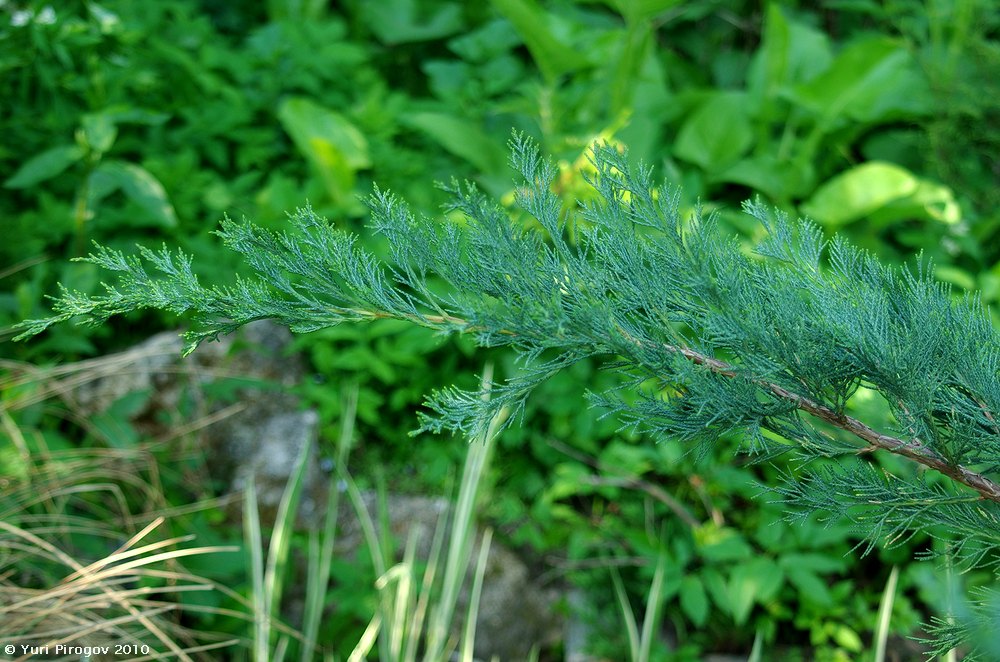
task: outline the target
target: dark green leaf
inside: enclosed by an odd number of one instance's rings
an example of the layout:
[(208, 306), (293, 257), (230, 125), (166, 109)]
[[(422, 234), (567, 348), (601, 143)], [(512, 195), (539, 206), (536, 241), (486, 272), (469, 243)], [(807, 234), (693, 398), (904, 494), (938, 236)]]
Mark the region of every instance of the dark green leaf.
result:
[(117, 128), (113, 119), (110, 115), (103, 113), (85, 114), (81, 121), (83, 138), (88, 146), (97, 153), (104, 153), (110, 150), (117, 136)]
[(709, 172), (718, 172), (737, 160), (749, 149), (753, 142), (753, 135), (747, 108), (747, 97), (745, 93), (716, 91), (689, 116), (679, 130), (673, 151), (676, 156), (696, 164)]
[(341, 114), (323, 107), (309, 99), (294, 97), (285, 100), (278, 109), (277, 115), (283, 126), (292, 138), (298, 149), (308, 160), (323, 181), (331, 198), (342, 203), (352, 190), (356, 171), (372, 166), (366, 138), (350, 121)]
[(728, 581), (728, 588), (731, 599), (733, 620), (739, 625), (745, 623), (749, 616), (754, 604), (763, 602), (772, 598), (781, 585), (784, 575), (780, 567), (771, 559), (764, 557), (750, 560), (734, 567)]
[(143, 225), (157, 225), (171, 227), (177, 224), (176, 214), (161, 183), (148, 171), (137, 165), (121, 161), (106, 161), (96, 168), (91, 177), (91, 185), (94, 192), (92, 199), (96, 200), (116, 190), (120, 190), (133, 202), (147, 212), (149, 223), (139, 222)]
[(444, 3), (438, 4), (428, 11), (428, 7), (413, 0), (383, 0), (379, 2), (367, 2), (362, 5), (362, 14), (366, 17), (369, 27), (383, 44), (399, 44), (437, 39), (457, 32), (462, 26), (462, 14), (460, 5), (456, 3)]
[(845, 117), (862, 122), (878, 122), (899, 116), (917, 116), (929, 113), (933, 106), (928, 83), (917, 67), (908, 51), (896, 40), (880, 37), (857, 42), (840, 53), (826, 72), (792, 89), (791, 99), (817, 116), (822, 127), (829, 130)]
[(558, 21), (555, 17), (548, 13), (533, 0), (490, 0), (494, 7), (511, 22), (524, 41), (533, 58), (546, 79), (553, 80), (561, 75), (583, 67), (587, 62), (586, 58), (573, 47), (566, 37), (554, 28)]
[(708, 598), (703, 585), (697, 576), (687, 575), (681, 581), (679, 595), (681, 609), (696, 626), (702, 627), (708, 619)]
[(779, 3), (770, 3), (768, 8), (762, 45), (755, 56), (749, 75), (749, 87), (751, 94), (758, 102), (774, 99), (789, 86), (809, 80), (829, 67), (832, 57), (829, 39), (825, 34), (805, 25), (788, 19)]
[(77, 145), (62, 145), (45, 151), (33, 157), (26, 162), (8, 179), (4, 183), (5, 188), (26, 188), (56, 176), (85, 155), (85, 150)]
[(497, 147), (496, 141), (491, 138), (476, 124), (450, 114), (438, 112), (418, 112), (401, 116), (401, 122), (425, 133), (448, 151), (464, 159), (476, 167), (481, 173), (494, 174), (504, 169), (506, 160), (504, 152)]
[(814, 572), (808, 568), (795, 566), (786, 566), (786, 572), (789, 580), (799, 591), (803, 601), (816, 603), (822, 606), (829, 606), (833, 602), (826, 583)]

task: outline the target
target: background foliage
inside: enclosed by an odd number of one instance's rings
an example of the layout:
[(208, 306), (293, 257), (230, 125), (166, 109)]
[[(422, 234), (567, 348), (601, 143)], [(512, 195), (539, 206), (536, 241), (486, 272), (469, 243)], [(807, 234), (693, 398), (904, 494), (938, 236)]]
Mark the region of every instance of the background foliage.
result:
[[(648, 0), (451, 2), (444, 0), (232, 3), (203, 0), (0, 4), (1, 211), (5, 238), (0, 250), (0, 338), (20, 319), (41, 317), (56, 280), (94, 294), (99, 280), (91, 265), (66, 262), (96, 240), (115, 249), (168, 242), (196, 255), (202, 281), (226, 280), (239, 268), (211, 235), (224, 213), (280, 229), (288, 212), (309, 202), (318, 213), (360, 230), (366, 212), (360, 201), (375, 182), (432, 215), (445, 197), (429, 183), (458, 176), (510, 201), (512, 185), (504, 145), (513, 127), (532, 136), (561, 163), (558, 192), (568, 205), (591, 194), (579, 173), (595, 140), (621, 143), (663, 177), (682, 186), (682, 205), (717, 210), (727, 228), (752, 245), (763, 231), (738, 211), (740, 201), (755, 195), (782, 209), (811, 217), (892, 263), (921, 250), (935, 261), (938, 276), (962, 289), (979, 289), (990, 305), (1000, 299), (1000, 206), (996, 187), (1000, 141), (1000, 20), (987, 0), (795, 3)], [(781, 507), (758, 498), (757, 481), (773, 484), (778, 467), (747, 466), (724, 444), (702, 459), (620, 430), (618, 422), (579, 408), (584, 384), (596, 392), (612, 378), (585, 362), (546, 384), (526, 408), (523, 422), (497, 439), (492, 496), (484, 516), (496, 525), (499, 537), (534, 557), (553, 580), (585, 587), (598, 605), (614, 601), (605, 560), (623, 564), (623, 585), (636, 597), (648, 591), (658, 553), (666, 553), (665, 616), (679, 647), (662, 659), (696, 659), (707, 651), (748, 651), (758, 631), (772, 649), (811, 651), (817, 659), (852, 659), (868, 646), (881, 592), (894, 563), (903, 568), (891, 626), (902, 635), (941, 610), (957, 584), (979, 580), (973, 573), (946, 585), (945, 575), (910, 559), (937, 542), (921, 537), (862, 559), (849, 553), (859, 539), (849, 528), (785, 524)], [(409, 435), (423, 394), (481, 368), (468, 343), (389, 322), (315, 332), (296, 340), (314, 375), (301, 392), (320, 413), (329, 454), (344, 410), (340, 384), (357, 384), (357, 433), (365, 442), (351, 454), (355, 476), (404, 475), (407, 489), (436, 492), (465, 452), (459, 439)], [(45, 363), (101, 355), (178, 321), (147, 313), (91, 330), (59, 326), (34, 344), (0, 344), (4, 359)], [(41, 405), (16, 411), (13, 421), (59, 447), (102, 447), (115, 441), (54, 419)], [(346, 580), (330, 599), (343, 617), (328, 626), (328, 646), (363, 624), (361, 589)], [(600, 645), (613, 657), (624, 648), (617, 619), (596, 619)], [(171, 504), (214, 496), (168, 480), (163, 487)], [(219, 541), (212, 510), (182, 524)], [(230, 632), (242, 626), (206, 614), (200, 626)], [(874, 400), (858, 416), (877, 421), (886, 415)], [(509, 355), (494, 352), (498, 373), (513, 371)], [(378, 237), (365, 237), (371, 249), (385, 251)]]

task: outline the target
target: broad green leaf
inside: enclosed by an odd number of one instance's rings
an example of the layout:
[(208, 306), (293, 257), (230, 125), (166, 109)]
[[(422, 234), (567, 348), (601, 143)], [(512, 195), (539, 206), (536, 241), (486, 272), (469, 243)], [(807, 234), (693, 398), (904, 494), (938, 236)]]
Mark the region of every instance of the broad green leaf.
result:
[(504, 54), (522, 43), (520, 36), (509, 21), (497, 18), (468, 33), (456, 37), (448, 41), (448, 49), (460, 56), (466, 62), (485, 63), (492, 59)]
[(884, 226), (900, 220), (919, 218), (950, 224), (957, 224), (962, 218), (961, 207), (950, 187), (924, 179), (917, 179), (917, 188), (908, 196), (891, 202), (871, 214), (871, 219), (874, 224)]
[(791, 32), (789, 24), (778, 4), (772, 3), (768, 5), (762, 45), (760, 51), (763, 64), (764, 78), (767, 82), (767, 87), (772, 89), (786, 82), (790, 65), (790, 54)]
[(841, 647), (850, 652), (859, 653), (864, 649), (863, 641), (856, 631), (847, 625), (838, 623), (839, 624), (831, 624), (831, 635), (833, 640)]
[(837, 555), (810, 553), (787, 553), (781, 555), (779, 562), (786, 571), (791, 572), (792, 568), (800, 568), (821, 573), (839, 572), (844, 570), (847, 564), (843, 556)]
[(717, 528), (713, 523), (698, 528), (695, 532), (696, 540), (700, 543), (699, 552), (706, 561), (715, 562), (739, 560), (749, 558), (753, 553), (753, 549), (740, 534), (730, 528)]
[(788, 86), (807, 81), (828, 68), (833, 58), (829, 39), (825, 34), (806, 25), (791, 21), (786, 17), (779, 4), (773, 3), (768, 6), (762, 44), (755, 55), (748, 74), (748, 89), (758, 103), (766, 99), (771, 99)]
[(302, 21), (313, 21), (322, 20), (327, 10), (328, 0), (267, 0), (267, 11), (269, 19), (273, 22), (281, 20)]
[(26, 162), (8, 179), (4, 183), (4, 188), (26, 188), (55, 177), (71, 165), (84, 157), (86, 151), (79, 145), (61, 145), (45, 151), (31, 158)]
[(402, 115), (400, 119), (401, 123), (424, 132), (449, 152), (464, 159), (473, 165), (482, 173), (497, 173), (505, 168), (506, 160), (505, 152), (499, 148), (497, 142), (489, 136), (478, 126), (466, 120), (446, 113), (432, 112), (419, 112)]
[(700, 166), (706, 171), (717, 172), (739, 159), (752, 145), (753, 135), (747, 108), (747, 96), (744, 92), (713, 92), (707, 100), (692, 113), (680, 128), (674, 147), (674, 155)]
[(553, 477), (548, 488), (545, 493), (545, 498), (555, 502), (574, 496), (591, 493), (595, 491), (587, 479), (591, 477), (591, 472), (583, 465), (576, 463), (564, 462), (555, 466), (553, 473)]
[(652, 31), (649, 25), (644, 23), (633, 24), (624, 31), (619, 43), (620, 53), (614, 65), (610, 83), (611, 114), (616, 115), (632, 105), (632, 100), (637, 90), (639, 74), (645, 63), (653, 45)]
[(94, 113), (83, 115), (81, 123), (81, 135), (87, 146), (95, 152), (104, 153), (110, 150), (117, 136), (118, 131), (114, 121), (110, 115), (103, 113)]
[(353, 189), (356, 171), (371, 166), (367, 142), (363, 134), (341, 114), (323, 107), (308, 99), (293, 97), (284, 101), (278, 109), (277, 116), (299, 150), (308, 160), (322, 180), (331, 199), (336, 202), (343, 202)]
[(533, 0), (491, 0), (494, 7), (511, 22), (524, 41), (535, 62), (545, 78), (551, 81), (563, 74), (579, 69), (587, 62), (586, 58), (571, 45), (564, 35), (559, 34), (552, 28), (556, 20)]
[(701, 580), (708, 593), (716, 607), (725, 614), (732, 614), (733, 605), (727, 583), (720, 572), (711, 567), (707, 567), (701, 573)]
[(171, 227), (177, 224), (176, 215), (163, 186), (152, 174), (140, 166), (129, 163), (119, 163), (123, 192), (129, 199), (145, 209), (158, 224)]
[(681, 608), (695, 626), (702, 627), (708, 618), (708, 599), (703, 584), (697, 576), (687, 575), (681, 581), (679, 595), (680, 604)]
[(605, 3), (617, 11), (629, 22), (636, 22), (646, 20), (676, 6), (681, 4), (683, 0), (605, 0)]
[(104, 198), (121, 189), (121, 179), (118, 174), (113, 162), (109, 162), (100, 165), (93, 171), (89, 175), (87, 181), (87, 205), (92, 211)]
[(97, 21), (100, 26), (102, 33), (109, 34), (118, 28), (121, 24), (121, 20), (118, 14), (103, 7), (94, 1), (86, 5), (89, 12)]
[(771, 559), (762, 557), (745, 562), (733, 568), (728, 584), (732, 607), (732, 616), (737, 625), (741, 625), (746, 622), (754, 604), (771, 599), (780, 587), (784, 578), (784, 574), (779, 565)]
[(161, 183), (148, 171), (137, 165), (120, 161), (106, 161), (98, 166), (90, 176), (91, 200), (92, 204), (116, 190), (121, 190), (130, 200), (138, 205), (148, 213), (148, 219), (152, 223), (139, 223), (143, 225), (155, 225), (172, 227), (177, 224), (176, 214)]
[(832, 599), (826, 583), (812, 570), (804, 567), (794, 566), (786, 566), (786, 572), (790, 583), (798, 589), (801, 600), (812, 602), (825, 607), (832, 604)]
[(913, 194), (918, 190), (918, 180), (910, 171), (892, 163), (873, 161), (855, 167), (835, 177), (823, 184), (809, 200), (801, 205), (802, 212), (826, 226), (835, 228), (857, 220), (869, 215), (892, 202)]
[(431, 60), (422, 64), (421, 68), (428, 77), (431, 90), (441, 99), (457, 98), (466, 89), (475, 72), (475, 68), (466, 62), (455, 60)]
[(157, 112), (140, 108), (136, 108), (125, 106), (113, 106), (104, 110), (101, 114), (109, 117), (112, 122), (118, 125), (127, 123), (154, 126), (158, 126), (164, 124), (170, 117), (169, 113)]
[(368, 26), (381, 43), (389, 45), (433, 40), (453, 34), (461, 30), (463, 26), (461, 6), (457, 3), (448, 3), (438, 4), (432, 11), (428, 10), (426, 3), (419, 3), (414, 0), (382, 0), (378, 2), (367, 2), (362, 4), (362, 14), (367, 20)]
[(864, 122), (878, 122), (900, 116), (924, 115), (931, 112), (933, 105), (928, 83), (903, 45), (893, 39), (878, 37), (858, 42), (842, 51), (825, 72), (809, 81), (793, 88), (790, 95), (793, 101), (817, 116), (821, 125), (827, 129), (832, 128), (842, 117)]
[(786, 200), (800, 197), (812, 190), (815, 184), (815, 172), (811, 163), (798, 161), (782, 160), (771, 154), (763, 154), (742, 159), (712, 178), (712, 181), (736, 183), (744, 185), (764, 194), (773, 200)]
[(618, 441), (613, 441), (600, 453), (599, 460), (603, 465), (615, 468), (620, 471), (635, 475), (641, 475), (653, 469), (651, 461), (655, 456), (649, 447), (638, 446)]
[(943, 282), (953, 285), (970, 292), (977, 289), (977, 284), (976, 280), (971, 274), (966, 271), (953, 266), (942, 264), (937, 264), (934, 270), (934, 274), (937, 279)]
[(672, 101), (671, 94), (663, 64), (657, 54), (651, 35), (647, 33), (641, 60), (630, 80), (626, 95), (622, 95), (622, 100), (629, 112), (627, 125), (618, 130), (615, 135), (625, 144), (629, 145), (629, 153), (638, 161), (653, 162), (662, 156), (662, 134), (664, 124), (674, 119), (674, 113), (682, 113)]
[(828, 181), (801, 207), (804, 212), (825, 225), (836, 227), (867, 217), (875, 227), (884, 227), (901, 220), (920, 219), (950, 224), (958, 223), (962, 217), (962, 210), (952, 190), (947, 186), (917, 177), (909, 171), (892, 163), (873, 161), (856, 167)]

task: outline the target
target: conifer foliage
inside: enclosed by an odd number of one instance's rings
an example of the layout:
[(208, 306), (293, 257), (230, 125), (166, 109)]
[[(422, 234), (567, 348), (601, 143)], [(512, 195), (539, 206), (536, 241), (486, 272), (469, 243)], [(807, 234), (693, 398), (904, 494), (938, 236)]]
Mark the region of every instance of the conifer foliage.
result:
[[(753, 201), (743, 209), (767, 228), (767, 236), (752, 252), (721, 232), (713, 215), (681, 216), (678, 195), (667, 186), (654, 186), (650, 169), (630, 165), (626, 155), (609, 145), (595, 148), (589, 182), (598, 194), (569, 214), (549, 186), (557, 173), (530, 140), (514, 137), (511, 163), (524, 179), (515, 197), (522, 214), (518, 219), (469, 184), (448, 184), (459, 222), (418, 218), (392, 194), (376, 189), (369, 200), (372, 230), (388, 237), (389, 257), (381, 261), (349, 234), (304, 209), (291, 216), (293, 230), (276, 234), (246, 221), (225, 220), (219, 234), (227, 246), (241, 254), (256, 275), (227, 285), (201, 285), (188, 255), (166, 248), (129, 255), (100, 246), (86, 260), (119, 274), (103, 295), (91, 296), (63, 288), (51, 318), (24, 322), (22, 339), (68, 319), (99, 326), (111, 316), (147, 307), (192, 314), (196, 326), (185, 335), (189, 348), (256, 319), (272, 318), (298, 332), (382, 318), (402, 319), (446, 333), (471, 333), (482, 346), (509, 346), (524, 358), (523, 370), (485, 397), (453, 388), (430, 395), (421, 429), (481, 432), (504, 407), (518, 408), (542, 380), (584, 358), (599, 357), (623, 376), (617, 391), (590, 394), (593, 401), (642, 431), (698, 446), (737, 432), (762, 459), (789, 452), (801, 459), (801, 469), (773, 488), (800, 513), (818, 511), (854, 520), (872, 544), (890, 542), (918, 528), (951, 540), (954, 559), (994, 567), (1000, 529), (1000, 338), (976, 296), (955, 299), (920, 260), (913, 269), (891, 269), (839, 237), (827, 241), (814, 223), (792, 220)], [(847, 404), (860, 389), (880, 394), (891, 413), (892, 429), (877, 430), (847, 413)], [(932, 470), (896, 476), (855, 457), (874, 451), (894, 453)], [(938, 623), (939, 645), (946, 648), (973, 633), (974, 619)]]

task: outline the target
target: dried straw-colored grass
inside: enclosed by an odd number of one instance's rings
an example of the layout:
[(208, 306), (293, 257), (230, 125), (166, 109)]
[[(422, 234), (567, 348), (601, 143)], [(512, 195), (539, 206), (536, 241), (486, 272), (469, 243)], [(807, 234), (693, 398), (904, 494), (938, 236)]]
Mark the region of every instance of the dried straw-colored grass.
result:
[(187, 571), (182, 561), (193, 556), (214, 555), (220, 564), (233, 562), (227, 555), (237, 547), (197, 546), (190, 535), (170, 536), (170, 519), (191, 511), (219, 505), (214, 502), (172, 507), (165, 496), (154, 446), (162, 452), (164, 439), (128, 448), (104, 447), (51, 450), (40, 430), (20, 426), (15, 416), (32, 404), (49, 408), (45, 400), (55, 395), (65, 396), (75, 381), (97, 378), (119, 367), (116, 361), (94, 361), (68, 368), (26, 370), (23, 365), (0, 379), (0, 447), (5, 449), (0, 482), (0, 644), (16, 646), (12, 660), (47, 659), (81, 660), (81, 655), (55, 656), (60, 646), (111, 647), (120, 644), (141, 646), (144, 653), (92, 655), (89, 661), (154, 659), (193, 660), (218, 659), (219, 649), (230, 647), (239, 640), (190, 629), (194, 612), (212, 612), (246, 620), (249, 609), (228, 610), (194, 605), (181, 599), (186, 592), (216, 591), (245, 604), (232, 590)]

